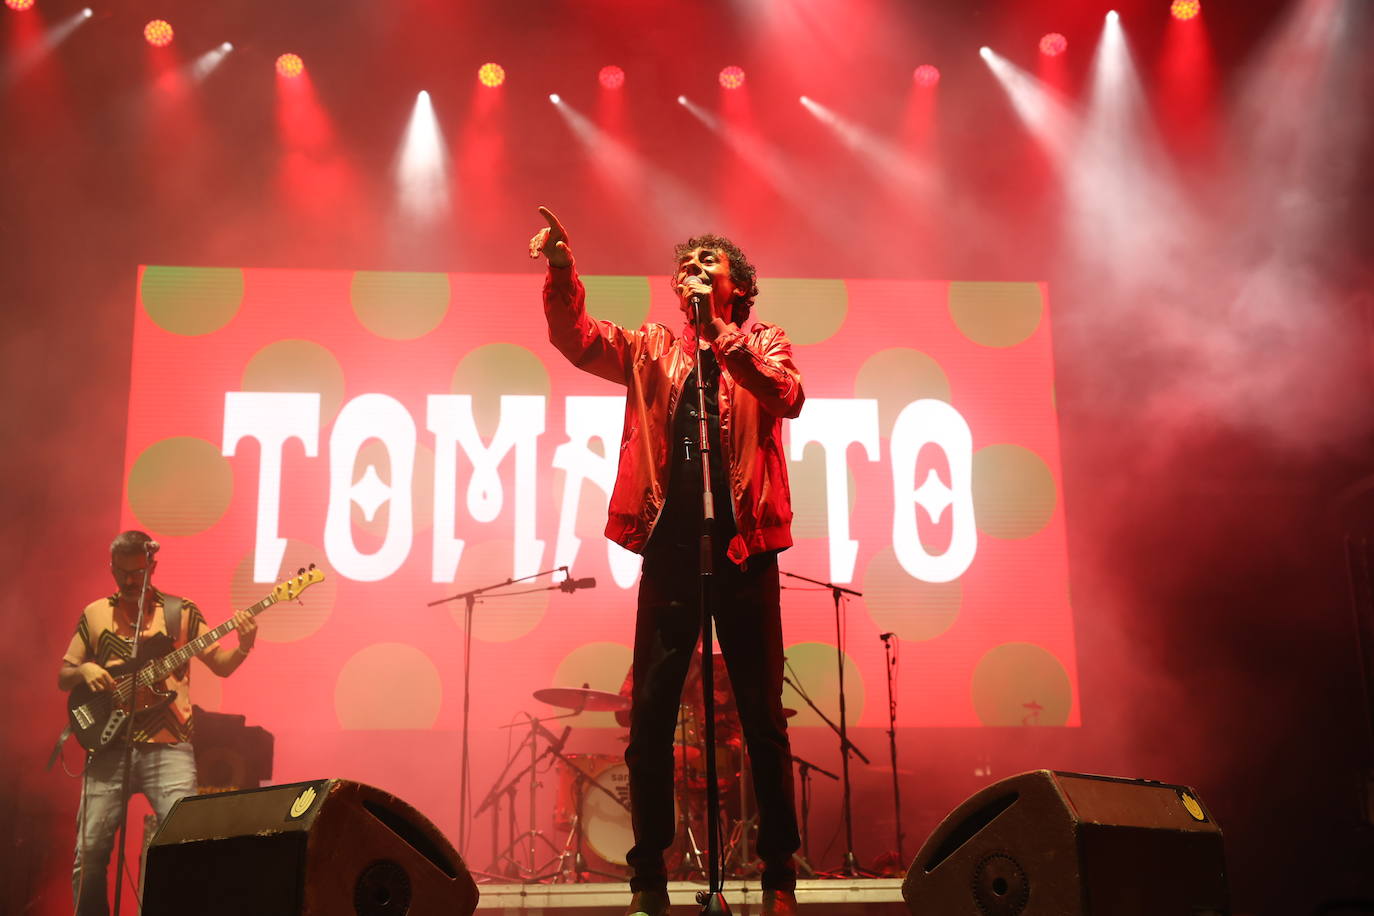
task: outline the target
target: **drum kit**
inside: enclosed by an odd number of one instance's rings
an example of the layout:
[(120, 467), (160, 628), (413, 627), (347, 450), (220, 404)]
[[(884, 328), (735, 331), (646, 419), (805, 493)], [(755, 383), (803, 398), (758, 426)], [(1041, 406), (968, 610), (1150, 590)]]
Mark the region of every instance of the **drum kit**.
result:
[[(622, 754), (563, 753), (571, 725), (558, 737), (537, 719), (528, 715), (530, 764), (508, 779), (509, 763), (478, 813), (508, 795), (513, 803), (516, 786), (527, 779), (530, 784), (532, 829), (510, 841), (488, 870), (494, 874), (528, 880), (585, 881), (595, 876), (619, 880), (627, 876), (626, 856), (633, 843), (629, 801), (629, 772)], [(679, 825), (676, 842), (665, 858), (671, 879), (688, 880), (704, 876), (707, 866), (704, 848), (706, 753), (702, 724), (704, 713), (699, 690), (689, 680), (674, 735), (675, 807)], [(727, 838), (724, 857), (727, 875), (740, 878), (756, 873), (751, 850), (755, 828), (753, 794), (738, 716), (722, 663), (717, 665), (715, 697), (717, 779), (722, 799), (722, 835)], [(629, 697), (584, 686), (535, 690), (533, 699), (571, 711), (548, 719), (562, 719), (588, 712), (622, 712), (630, 708)], [(560, 847), (536, 829), (533, 796), (542, 761), (550, 759), (559, 779), (552, 826), (564, 836)], [(540, 842), (557, 856), (542, 865), (535, 862)], [(535, 744), (541, 737), (547, 745), (542, 755), (535, 752)]]

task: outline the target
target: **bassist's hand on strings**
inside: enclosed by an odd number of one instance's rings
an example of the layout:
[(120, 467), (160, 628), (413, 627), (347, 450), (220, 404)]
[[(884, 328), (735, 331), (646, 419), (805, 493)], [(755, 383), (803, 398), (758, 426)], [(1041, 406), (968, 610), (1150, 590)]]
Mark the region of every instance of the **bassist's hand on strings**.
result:
[(76, 670), (88, 688), (94, 691), (98, 692), (113, 688), (115, 684), (114, 678), (105, 668), (94, 662), (87, 662), (78, 666)]

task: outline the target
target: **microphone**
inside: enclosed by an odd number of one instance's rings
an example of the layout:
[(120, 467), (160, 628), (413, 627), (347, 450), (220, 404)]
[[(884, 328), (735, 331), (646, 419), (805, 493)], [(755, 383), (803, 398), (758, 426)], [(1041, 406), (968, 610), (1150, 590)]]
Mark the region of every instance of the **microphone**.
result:
[(155, 540), (150, 540), (145, 543), (145, 552), (150, 555), (160, 551), (160, 544)]
[(879, 634), (880, 640), (886, 641), (892, 638), (896, 634), (893, 632), (887, 632)]
[(559, 589), (565, 592), (570, 593), (579, 588), (591, 588), (596, 586), (596, 581), (594, 577), (585, 577), (587, 578), (575, 579), (569, 578), (564, 580), (558, 585)]
[(573, 730), (573, 726), (569, 725), (565, 727), (565, 728), (561, 736), (557, 738), (552, 747), (557, 751), (561, 751), (570, 735)]

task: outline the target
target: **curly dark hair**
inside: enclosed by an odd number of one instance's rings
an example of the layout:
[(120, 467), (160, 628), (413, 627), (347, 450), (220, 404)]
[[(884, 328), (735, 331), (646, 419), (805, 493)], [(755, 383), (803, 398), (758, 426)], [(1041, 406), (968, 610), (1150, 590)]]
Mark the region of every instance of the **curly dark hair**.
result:
[(745, 294), (735, 302), (731, 318), (734, 324), (742, 326), (748, 318), (758, 292), (758, 288), (755, 268), (741, 249), (727, 238), (712, 233), (693, 237), (675, 246), (674, 258), (677, 262), (698, 248), (716, 248), (725, 254), (729, 262), (731, 279), (738, 290)]

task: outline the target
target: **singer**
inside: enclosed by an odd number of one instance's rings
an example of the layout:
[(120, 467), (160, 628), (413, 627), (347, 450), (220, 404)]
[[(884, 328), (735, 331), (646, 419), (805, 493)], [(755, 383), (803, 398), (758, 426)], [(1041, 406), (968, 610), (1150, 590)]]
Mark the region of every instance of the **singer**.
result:
[[(146, 569), (150, 578), (157, 545), (145, 532), (131, 530), (119, 534), (111, 544), (111, 569), (118, 591), (92, 602), (83, 610), (59, 670), (58, 688), (67, 692), (82, 684), (97, 692), (110, 691), (117, 684), (109, 669), (116, 663), (127, 662)], [(161, 822), (178, 798), (195, 793), (197, 784), (192, 738), (189, 668), (176, 672), (155, 687), (175, 694), (170, 705), (133, 719), (132, 767), (127, 792), (142, 791)], [(92, 916), (109, 913), (106, 872), (125, 806), (121, 791), (126, 746), (122, 738), (88, 756), (77, 820), (77, 840), (73, 871), (73, 890), (76, 916)], [(149, 582), (139, 640), (139, 659), (146, 660), (194, 640), (206, 626), (201, 612), (192, 601), (158, 592)], [(243, 610), (235, 614), (238, 647), (211, 646), (198, 656), (218, 676), (229, 677), (242, 663), (255, 643), (257, 626), (254, 616)]]
[(777, 553), (791, 545), (791, 508), (781, 431), (783, 419), (798, 416), (805, 398), (789, 340), (780, 327), (760, 322), (743, 331), (758, 290), (753, 266), (734, 243), (715, 235), (698, 236), (678, 245), (672, 287), (687, 320), (679, 335), (660, 323), (633, 330), (589, 317), (566, 230), (550, 210), (539, 208), (548, 225), (530, 239), (529, 254), (549, 261), (543, 299), (551, 343), (574, 365), (628, 389), (619, 465), (610, 503), (606, 537), (643, 556), (634, 645), (630, 739), (627, 750), (634, 845), (629, 854), (632, 898), (627, 914), (668, 916), (664, 854), (674, 839), (673, 730), (684, 681), (700, 633), (698, 555), (702, 484), (695, 391), (683, 391), (698, 360), (705, 383), (710, 466), (716, 519), (714, 535), (717, 635), (738, 707), (758, 803), (764, 913), (790, 916), (796, 912), (794, 854), (799, 847), (789, 740), (781, 701), (783, 658)]

